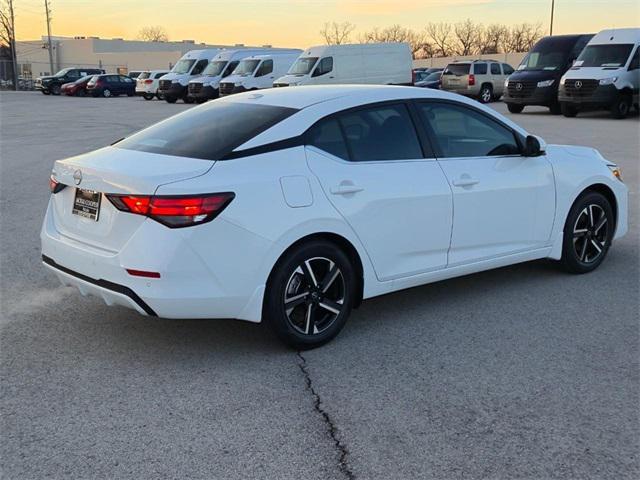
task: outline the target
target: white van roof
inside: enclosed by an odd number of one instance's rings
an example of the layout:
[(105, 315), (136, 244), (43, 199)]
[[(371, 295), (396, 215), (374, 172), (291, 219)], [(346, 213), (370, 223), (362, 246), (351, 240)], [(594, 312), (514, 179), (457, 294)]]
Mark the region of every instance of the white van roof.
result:
[(219, 49), (201, 49), (199, 50), (193, 50), (189, 51), (182, 56), (181, 59), (194, 59), (211, 58), (221, 50)]
[(594, 36), (589, 43), (590, 45), (607, 44), (627, 44), (629, 43), (636, 44), (640, 43), (640, 28), (623, 28), (619, 29), (611, 29), (603, 30)]
[(224, 50), (220, 50), (218, 54), (212, 60), (223, 60), (227, 61), (233, 59), (237, 56), (241, 56), (245, 58), (250, 56), (263, 55), (296, 53), (300, 54), (302, 51), (298, 49), (292, 49), (276, 48), (265, 47), (261, 48), (245, 48)]
[(319, 56), (333, 54), (340, 52), (356, 54), (359, 53), (393, 51), (405, 50), (410, 51), (409, 44), (397, 42), (386, 42), (382, 43), (347, 44), (335, 45), (327, 45), (313, 46), (306, 49), (302, 54), (302, 56)]
[(261, 59), (259, 60), (265, 59), (272, 58), (276, 56), (296, 56), (296, 57), (300, 55), (302, 51), (300, 50), (292, 50), (290, 51), (280, 51), (272, 52), (256, 55), (252, 55), (248, 57), (243, 58), (242, 60), (257, 59)]

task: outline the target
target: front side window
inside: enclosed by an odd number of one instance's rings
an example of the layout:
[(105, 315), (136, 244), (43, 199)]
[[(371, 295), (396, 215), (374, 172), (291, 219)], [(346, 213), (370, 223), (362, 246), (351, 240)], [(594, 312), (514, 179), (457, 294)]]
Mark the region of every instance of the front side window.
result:
[(173, 73), (182, 74), (188, 73), (195, 62), (195, 60), (193, 59), (182, 59), (177, 62), (172, 71)]
[(609, 44), (607, 45), (588, 45), (580, 55), (574, 65), (576, 67), (621, 67), (625, 65), (633, 47), (633, 44)]
[(221, 159), (235, 148), (298, 111), (295, 109), (275, 106), (229, 102), (212, 102), (205, 106), (178, 114), (143, 130), (115, 144), (114, 147), (160, 154), (211, 160)]
[(302, 57), (297, 59), (288, 72), (288, 74), (295, 75), (305, 75), (309, 74), (315, 65), (319, 57)]
[(106, 76), (106, 82), (111, 83), (115, 83), (119, 82), (119, 77), (116, 75), (110, 75)]
[(199, 60), (193, 68), (192, 72), (191, 70), (191, 75), (200, 75), (204, 70), (207, 66), (209, 62), (208, 60)]
[(238, 61), (231, 61), (233, 62), (229, 62), (228, 66), (227, 66), (222, 74), (222, 77), (225, 77), (231, 75), (240, 62)]
[(121, 76), (119, 80), (125, 83), (133, 83), (134, 81), (131, 77), (123, 76)]
[(325, 57), (319, 62), (313, 74), (314, 77), (320, 76), (328, 73), (332, 71), (333, 67), (333, 57)]
[(440, 156), (444, 158), (495, 156), (520, 154), (520, 150), (514, 134), (511, 130), (486, 116), (467, 107), (444, 103), (419, 103), (419, 109), (423, 122), (432, 135), (440, 151)]
[(487, 74), (487, 64), (485, 63), (476, 63), (473, 68), (474, 74), (478, 75), (482, 75)]
[(496, 63), (492, 63), (491, 66), (491, 74), (495, 75), (499, 75), (501, 74), (500, 65)]
[(256, 72), (255, 77), (260, 77), (269, 74), (273, 72), (273, 60), (271, 59), (267, 59), (262, 62), (260, 66)]
[(316, 133), (316, 138), (321, 139), (316, 141), (316, 146), (343, 158), (348, 154), (348, 159), (355, 162), (418, 159), (423, 158), (421, 147), (411, 119), (405, 104), (376, 106), (343, 113), (331, 118), (335, 119), (335, 124), (327, 123), (323, 130)]
[(640, 47), (637, 47), (634, 55), (629, 65), (628, 70), (635, 70), (640, 68)]
[(165, 75), (167, 73), (162, 72), (160, 73), (156, 73), (154, 77), (154, 79), (158, 79)]

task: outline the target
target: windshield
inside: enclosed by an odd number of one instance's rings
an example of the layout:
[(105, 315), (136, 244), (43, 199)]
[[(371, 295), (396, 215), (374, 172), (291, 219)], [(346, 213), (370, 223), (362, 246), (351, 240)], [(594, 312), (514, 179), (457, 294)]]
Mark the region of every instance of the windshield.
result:
[(608, 45), (588, 45), (581, 53), (574, 65), (576, 67), (620, 67), (625, 65), (633, 47), (633, 44), (610, 44)]
[(58, 77), (65, 76), (70, 70), (74, 70), (71, 68), (66, 68), (57, 72), (54, 76)]
[(233, 102), (211, 102), (205, 106), (189, 110), (147, 128), (113, 145), (118, 148), (175, 156), (213, 160), (222, 159), (234, 149), (279, 122), (295, 113), (296, 109), (276, 106)]
[(299, 75), (304, 75), (309, 74), (315, 65), (319, 57), (302, 57), (297, 59), (288, 72), (288, 74)]
[(549, 70), (551, 71), (561, 69), (565, 64), (566, 60), (566, 56), (565, 52), (561, 51), (537, 52), (531, 51), (525, 58), (518, 68), (519, 71), (528, 70), (526, 71), (541, 70)]
[(195, 62), (195, 59), (180, 59), (173, 68), (172, 71), (173, 73), (182, 74), (188, 73)]
[(260, 60), (253, 59), (251, 60), (242, 60), (233, 72), (234, 75), (245, 75), (243, 76), (250, 75), (255, 70), (260, 61)]
[(442, 74), (445, 75), (453, 75), (460, 76), (469, 74), (470, 68), (470, 64), (449, 64), (444, 70)]
[(203, 72), (203, 75), (208, 76), (220, 76), (224, 69), (227, 64), (227, 61), (214, 61), (209, 63)]

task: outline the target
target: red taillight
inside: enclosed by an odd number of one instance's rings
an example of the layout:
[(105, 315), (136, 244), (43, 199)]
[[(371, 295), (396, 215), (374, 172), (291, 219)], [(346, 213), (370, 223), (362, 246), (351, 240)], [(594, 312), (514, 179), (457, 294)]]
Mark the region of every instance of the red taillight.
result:
[(147, 216), (169, 227), (174, 228), (184, 227), (203, 223), (213, 220), (234, 198), (236, 194), (229, 192), (192, 196), (139, 196), (117, 195), (107, 195), (107, 197), (117, 209), (131, 213)]
[(473, 74), (469, 74), (468, 79), (468, 85), (470, 86), (474, 86), (475, 84), (475, 76)]
[(152, 84), (153, 82), (153, 80), (151, 79), (147, 79), (143, 82), (146, 84)]
[(50, 192), (54, 194), (58, 193), (66, 187), (67, 186), (61, 183), (60, 183), (55, 179), (53, 175), (51, 175), (49, 181)]

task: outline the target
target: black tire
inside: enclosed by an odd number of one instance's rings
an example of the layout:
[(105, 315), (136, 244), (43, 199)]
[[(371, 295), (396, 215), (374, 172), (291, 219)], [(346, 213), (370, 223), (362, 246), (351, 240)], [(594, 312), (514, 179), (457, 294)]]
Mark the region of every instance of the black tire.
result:
[(178, 98), (174, 97), (166, 96), (165, 94), (164, 98), (167, 103), (172, 103), (170, 104), (176, 103), (177, 99)]
[(134, 93), (132, 92), (128, 92), (127, 95), (129, 97), (133, 97), (134, 95)]
[(600, 265), (606, 256), (614, 233), (615, 221), (612, 207), (607, 198), (600, 193), (593, 191), (587, 191), (579, 196), (571, 208), (567, 217), (564, 228), (563, 245), (561, 264), (564, 269), (571, 273), (581, 274), (591, 272)]
[(61, 86), (59, 85), (53, 84), (49, 89), (51, 94), (56, 96), (60, 95), (61, 91)]
[(492, 86), (488, 84), (483, 84), (479, 93), (479, 101), (486, 104), (491, 102), (493, 98), (493, 90)]
[(553, 115), (559, 115), (563, 112), (562, 111), (560, 104), (558, 102), (551, 104), (549, 107), (550, 113)]
[(625, 119), (631, 110), (632, 102), (631, 96), (627, 94), (621, 94), (616, 98), (615, 102), (611, 105), (610, 110), (612, 117), (618, 119)]
[(144, 99), (148, 101), (153, 99), (154, 98), (154, 94), (150, 93), (144, 93), (143, 96)]
[(156, 94), (155, 94), (158, 99), (160, 100), (164, 100), (164, 95), (158, 90), (156, 90)]
[(524, 109), (524, 105), (509, 103), (507, 103), (507, 107), (509, 112), (512, 113), (517, 114), (521, 113)]
[(568, 118), (572, 118), (577, 116), (578, 110), (573, 106), (567, 103), (561, 103), (561, 111), (564, 116)]
[(183, 102), (186, 104), (190, 104), (194, 103), (194, 99), (193, 98), (186, 95), (183, 98)]
[(45, 95), (50, 95), (50, 92), (47, 90), (42, 90), (42, 93)]
[[(266, 289), (263, 312), (263, 320), (285, 344), (297, 349), (308, 349), (320, 346), (334, 338), (344, 326), (350, 314), (355, 299), (356, 281), (355, 269), (346, 254), (334, 244), (323, 240), (315, 240), (301, 245), (292, 250), (279, 260), (269, 278)], [(287, 297), (290, 308), (284, 307)]]

